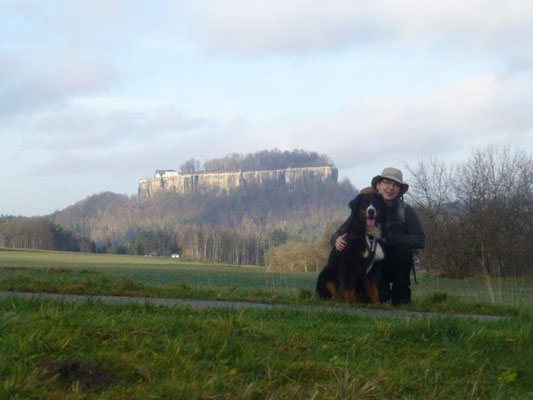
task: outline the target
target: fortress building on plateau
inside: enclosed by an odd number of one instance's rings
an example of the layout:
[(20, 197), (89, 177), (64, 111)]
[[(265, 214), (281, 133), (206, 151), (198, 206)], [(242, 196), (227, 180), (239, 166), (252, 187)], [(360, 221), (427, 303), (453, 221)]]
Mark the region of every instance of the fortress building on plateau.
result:
[(156, 170), (154, 177), (139, 180), (138, 196), (143, 198), (152, 196), (157, 193), (170, 192), (181, 194), (197, 193), (206, 190), (214, 191), (222, 193), (250, 184), (270, 184), (274, 183), (291, 187), (299, 183), (308, 184), (315, 182), (326, 182), (331, 181), (336, 182), (338, 178), (338, 171), (335, 166), (329, 165), (328, 166), (295, 168), (291, 168), (275, 170), (226, 172), (220, 173), (199, 172), (191, 173), (180, 173), (174, 170)]

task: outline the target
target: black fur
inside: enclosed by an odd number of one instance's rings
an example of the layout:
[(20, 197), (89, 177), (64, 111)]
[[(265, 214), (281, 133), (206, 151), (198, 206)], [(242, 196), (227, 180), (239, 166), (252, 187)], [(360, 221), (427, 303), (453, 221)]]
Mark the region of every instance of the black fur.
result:
[[(330, 254), (327, 264), (319, 274), (316, 287), (317, 294), (324, 299), (329, 299), (333, 298), (347, 302), (360, 301), (370, 301), (374, 303), (379, 301), (378, 285), (384, 261), (384, 254), (380, 240), (383, 236), (382, 225), (386, 208), (384, 201), (381, 195), (377, 193), (359, 194), (349, 204), (351, 211), (351, 222), (346, 232), (347, 247), (340, 252), (333, 248)], [(375, 254), (368, 245), (373, 240), (377, 240)], [(370, 227), (367, 223), (367, 219), (375, 219), (375, 225)]]

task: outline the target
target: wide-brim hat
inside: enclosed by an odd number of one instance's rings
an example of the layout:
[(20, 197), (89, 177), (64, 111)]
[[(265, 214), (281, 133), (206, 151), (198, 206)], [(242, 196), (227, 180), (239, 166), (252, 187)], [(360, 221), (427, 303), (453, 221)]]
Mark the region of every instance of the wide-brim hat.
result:
[(372, 187), (377, 190), (377, 183), (382, 179), (388, 179), (397, 182), (400, 186), (400, 191), (399, 196), (401, 196), (407, 192), (409, 188), (409, 185), (403, 181), (403, 175), (400, 169), (389, 167), (383, 170), (381, 174), (374, 177), (371, 182)]

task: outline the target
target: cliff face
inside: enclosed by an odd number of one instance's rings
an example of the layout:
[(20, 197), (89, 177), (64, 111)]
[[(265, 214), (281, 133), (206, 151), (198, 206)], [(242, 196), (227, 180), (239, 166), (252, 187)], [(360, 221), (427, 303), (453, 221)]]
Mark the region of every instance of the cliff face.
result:
[(338, 171), (336, 167), (332, 166), (324, 166), (322, 167), (292, 168), (287, 169), (263, 171), (253, 171), (218, 173), (202, 173), (184, 174), (173, 171), (156, 171), (154, 178), (140, 179), (138, 193), (139, 197), (149, 197), (157, 193), (166, 192), (172, 192), (180, 194), (194, 193), (199, 191), (213, 189), (220, 192), (231, 190), (247, 184), (265, 184), (268, 182), (277, 182), (285, 185), (290, 186), (299, 182), (308, 183), (323, 181), (332, 181), (336, 182), (338, 178)]

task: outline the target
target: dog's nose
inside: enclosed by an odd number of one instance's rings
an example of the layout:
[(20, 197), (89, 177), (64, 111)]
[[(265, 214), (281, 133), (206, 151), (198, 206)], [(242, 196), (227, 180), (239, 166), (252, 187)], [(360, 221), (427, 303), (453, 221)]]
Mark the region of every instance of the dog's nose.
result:
[(367, 213), (368, 217), (374, 217), (375, 215), (375, 209), (373, 207), (369, 207), (367, 210)]

